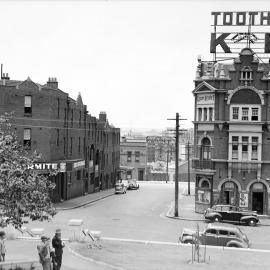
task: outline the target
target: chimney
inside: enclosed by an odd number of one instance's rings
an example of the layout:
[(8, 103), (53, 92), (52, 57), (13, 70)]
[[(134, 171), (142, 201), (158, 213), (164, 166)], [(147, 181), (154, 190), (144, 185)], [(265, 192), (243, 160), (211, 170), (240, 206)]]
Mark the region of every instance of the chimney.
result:
[(58, 89), (58, 85), (57, 78), (49, 78), (47, 82), (47, 86), (54, 89)]
[(101, 111), (99, 115), (99, 120), (103, 122), (106, 122), (107, 121), (106, 112), (102, 111)]

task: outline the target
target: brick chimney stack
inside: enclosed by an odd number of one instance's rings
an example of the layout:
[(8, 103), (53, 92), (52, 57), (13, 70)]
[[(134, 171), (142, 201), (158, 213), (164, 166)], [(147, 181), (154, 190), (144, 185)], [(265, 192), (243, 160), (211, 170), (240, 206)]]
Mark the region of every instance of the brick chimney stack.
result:
[(101, 111), (99, 115), (99, 120), (103, 122), (106, 122), (107, 120), (106, 112), (102, 111)]
[(58, 85), (57, 78), (49, 78), (47, 84), (47, 86), (55, 89), (58, 89)]

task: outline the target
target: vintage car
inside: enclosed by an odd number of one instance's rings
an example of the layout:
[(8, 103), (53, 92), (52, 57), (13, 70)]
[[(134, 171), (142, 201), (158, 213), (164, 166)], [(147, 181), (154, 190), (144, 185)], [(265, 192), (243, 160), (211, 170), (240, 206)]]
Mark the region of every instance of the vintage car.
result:
[(129, 178), (128, 183), (127, 189), (131, 190), (135, 190), (139, 189), (139, 185), (135, 179), (130, 179)]
[(206, 220), (209, 220), (213, 222), (221, 222), (225, 221), (239, 223), (246, 224), (251, 226), (255, 226), (259, 221), (259, 219), (257, 213), (253, 211), (250, 211), (244, 210), (236, 206), (230, 205), (215, 205), (211, 208), (209, 208), (205, 211), (204, 216)]
[(118, 182), (115, 184), (115, 194), (125, 194), (127, 189), (126, 185), (124, 183)]
[(246, 235), (236, 226), (230, 224), (214, 223), (209, 223), (203, 232), (198, 232), (194, 230), (184, 228), (182, 233), (179, 238), (179, 242), (187, 244), (193, 244), (197, 243), (201, 245), (208, 245), (221, 246), (230, 247), (245, 248), (249, 248), (251, 245)]

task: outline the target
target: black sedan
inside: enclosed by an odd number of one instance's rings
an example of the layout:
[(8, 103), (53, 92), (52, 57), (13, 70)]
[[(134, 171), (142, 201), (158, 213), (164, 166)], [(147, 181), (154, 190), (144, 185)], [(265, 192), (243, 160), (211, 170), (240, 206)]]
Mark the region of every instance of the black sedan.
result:
[(253, 211), (250, 211), (244, 210), (236, 206), (230, 205), (216, 205), (211, 208), (209, 208), (205, 211), (204, 216), (206, 220), (209, 220), (213, 222), (222, 222), (224, 221), (233, 222), (246, 224), (250, 226), (255, 226), (259, 221), (259, 219), (257, 213)]

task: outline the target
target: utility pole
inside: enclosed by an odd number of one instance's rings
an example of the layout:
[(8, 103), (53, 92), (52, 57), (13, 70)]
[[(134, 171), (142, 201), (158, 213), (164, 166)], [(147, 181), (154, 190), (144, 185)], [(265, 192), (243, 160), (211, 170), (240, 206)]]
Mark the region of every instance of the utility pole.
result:
[[(166, 167), (166, 183), (167, 183), (169, 179), (168, 174), (168, 166), (169, 152), (169, 147), (167, 150), (167, 154)], [(169, 143), (168, 144), (169, 146)]]
[(179, 119), (179, 113), (176, 113), (176, 118), (174, 119), (167, 119), (170, 120), (175, 120), (176, 122), (176, 126), (175, 133), (176, 137), (175, 146), (175, 203), (174, 216), (177, 217), (178, 217), (178, 204), (179, 186), (179, 179), (178, 181), (179, 175), (179, 120), (187, 120), (185, 119)]
[(179, 174), (178, 170), (179, 164), (179, 113), (176, 113), (176, 137), (175, 154), (175, 189), (175, 217), (178, 217), (178, 201), (179, 187), (178, 180)]
[(190, 144), (188, 140), (188, 147), (187, 145), (188, 150), (187, 148), (188, 152), (187, 153), (188, 163), (188, 195), (190, 195)]

